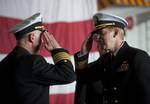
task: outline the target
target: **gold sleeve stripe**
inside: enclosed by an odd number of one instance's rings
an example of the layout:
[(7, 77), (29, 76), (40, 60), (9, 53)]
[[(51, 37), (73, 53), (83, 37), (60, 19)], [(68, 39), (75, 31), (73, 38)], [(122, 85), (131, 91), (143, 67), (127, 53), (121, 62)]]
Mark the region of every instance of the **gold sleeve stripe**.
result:
[(68, 60), (70, 59), (66, 56), (63, 56), (55, 58), (54, 59), (56, 63), (62, 60), (64, 60), (68, 59)]
[[(68, 53), (64, 52), (58, 52), (60, 53), (56, 53), (53, 57), (54, 63), (56, 63), (62, 60), (66, 60), (70, 60), (70, 55)], [(65, 62), (67, 61), (63, 61)]]
[(78, 62), (76, 64), (76, 69), (82, 69), (86, 67), (88, 65), (88, 61), (86, 60)]

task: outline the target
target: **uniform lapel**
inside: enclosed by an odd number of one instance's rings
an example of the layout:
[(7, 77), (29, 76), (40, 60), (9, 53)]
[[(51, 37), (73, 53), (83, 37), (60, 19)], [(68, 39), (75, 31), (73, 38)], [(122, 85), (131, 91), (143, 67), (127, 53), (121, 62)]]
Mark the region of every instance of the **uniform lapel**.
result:
[(115, 73), (117, 71), (121, 64), (127, 60), (127, 56), (129, 47), (127, 43), (125, 42), (118, 52), (114, 58), (111, 59), (113, 59), (111, 64), (111, 68), (113, 71), (116, 70)]

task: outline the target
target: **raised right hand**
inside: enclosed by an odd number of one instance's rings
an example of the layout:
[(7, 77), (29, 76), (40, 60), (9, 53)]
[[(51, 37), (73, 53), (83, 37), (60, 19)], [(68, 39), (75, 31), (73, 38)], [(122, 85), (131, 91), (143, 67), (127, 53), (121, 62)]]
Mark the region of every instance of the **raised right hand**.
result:
[(59, 44), (51, 33), (50, 35), (46, 30), (43, 34), (44, 42), (44, 46), (46, 50), (50, 51), (56, 48), (61, 48)]
[(92, 47), (93, 39), (91, 33), (83, 42), (81, 46), (80, 54), (81, 52), (81, 54), (85, 54), (89, 53)]

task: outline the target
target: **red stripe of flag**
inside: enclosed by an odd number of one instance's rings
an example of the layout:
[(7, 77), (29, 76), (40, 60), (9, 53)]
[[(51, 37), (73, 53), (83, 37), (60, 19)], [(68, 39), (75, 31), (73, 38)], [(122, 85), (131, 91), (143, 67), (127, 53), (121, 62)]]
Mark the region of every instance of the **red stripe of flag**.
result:
[[(75, 22), (66, 22), (48, 23), (44, 23), (49, 32), (54, 34), (54, 36), (60, 44), (60, 45), (66, 49), (72, 54), (80, 50), (81, 45), (86, 36), (92, 31), (93, 25), (91, 18), (90, 20), (87, 20)], [(2, 53), (6, 54), (10, 52), (13, 48), (15, 45), (15, 39), (13, 35), (8, 32), (10, 28), (14, 26), (18, 23), (22, 21), (12, 18), (0, 17), (0, 27), (1, 25), (0, 32), (0, 42), (3, 44), (0, 44), (0, 53)], [(42, 49), (41, 54), (44, 56), (49, 56), (49, 53), (47, 51), (43, 50)]]
[[(50, 102), (49, 104), (74, 104), (74, 93), (70, 93), (68, 94), (53, 94), (49, 96)], [(62, 103), (62, 101), (63, 101), (63, 102)]]

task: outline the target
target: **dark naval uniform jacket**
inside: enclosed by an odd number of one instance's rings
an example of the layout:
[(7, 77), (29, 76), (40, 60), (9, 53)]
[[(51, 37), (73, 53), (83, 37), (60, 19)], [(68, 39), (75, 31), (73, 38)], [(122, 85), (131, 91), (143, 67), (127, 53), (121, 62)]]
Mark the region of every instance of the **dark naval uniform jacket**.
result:
[(88, 64), (87, 61), (88, 55), (87, 55), (80, 57), (78, 56), (78, 52), (75, 56), (75, 62), (77, 77), (77, 82), (82, 83), (90, 83), (99, 80), (101, 80), (103, 84), (103, 104), (150, 104), (150, 58), (148, 54), (145, 51), (130, 47), (126, 42), (125, 42), (118, 52), (116, 56), (114, 57), (109, 53), (107, 53), (99, 58), (99, 59), (91, 64)]
[(66, 84), (73, 82), (76, 78), (74, 71), (73, 66), (70, 60), (69, 61), (69, 56), (68, 52), (64, 49), (60, 48), (61, 49), (56, 49), (51, 52), (55, 64), (56, 65), (47, 63), (45, 59), (42, 56), (38, 55), (31, 55), (28, 51), (23, 48), (16, 46), (13, 51), (1, 61), (0, 66), (0, 73), (1, 87), (1, 95), (2, 95), (1, 99), (4, 102), (0, 104), (49, 104), (49, 86), (51, 85)]
[(74, 100), (74, 104), (103, 104), (102, 101), (103, 101), (102, 90), (103, 90), (102, 87), (103, 89), (102, 82), (100, 81), (95, 81), (97, 82), (85, 83), (76, 82), (75, 95)]

